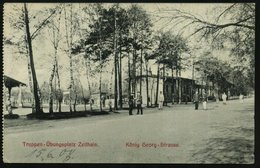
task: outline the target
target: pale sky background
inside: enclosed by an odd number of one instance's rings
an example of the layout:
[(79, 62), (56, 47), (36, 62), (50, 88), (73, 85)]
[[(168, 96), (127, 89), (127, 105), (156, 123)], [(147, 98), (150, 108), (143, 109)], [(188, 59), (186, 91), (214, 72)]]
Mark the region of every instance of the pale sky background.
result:
[[(219, 13), (212, 14), (216, 7), (224, 7), (230, 5), (226, 3), (224, 4), (209, 4), (197, 3), (193, 4), (183, 3), (140, 3), (139, 5), (144, 9), (145, 9), (150, 16), (154, 25), (153, 30), (161, 30), (165, 31), (169, 30), (176, 34), (181, 30), (181, 25), (177, 26), (174, 24), (167, 18), (173, 16), (171, 9), (177, 9), (191, 13), (204, 20), (211, 21), (214, 16)], [(44, 28), (41, 33), (45, 36), (38, 36), (33, 42), (34, 61), (37, 75), (40, 87), (44, 81), (49, 81), (51, 66), (53, 52), (53, 48), (50, 42), (50, 39), (48, 35), (47, 28)], [(4, 74), (10, 76), (27, 84), (29, 80), (28, 79), (27, 58), (23, 55), (17, 54), (18, 48), (11, 46), (4, 46)], [(6, 3), (4, 5), (4, 36), (9, 37), (13, 36), (18, 37), (21, 35), (10, 26), (8, 20), (11, 17), (5, 17), (12, 13), (18, 13), (22, 4)], [(69, 78), (69, 74), (67, 70), (69, 65), (68, 62), (69, 60), (67, 55), (63, 51), (59, 50), (58, 53), (59, 65), (63, 65), (63, 70), (60, 70), (61, 82), (63, 89), (68, 85)], [(29, 14), (34, 14), (39, 12), (39, 10), (53, 7), (58, 4), (45, 3), (47, 4), (33, 3), (35, 4), (28, 4), (28, 8)], [(111, 82), (112, 62), (112, 57), (111, 60), (103, 71), (107, 71), (107, 74), (104, 73), (102, 77), (108, 82)], [(203, 50), (210, 45), (204, 42), (198, 43), (196, 37), (192, 36), (189, 40), (191, 46), (195, 45), (202, 46)], [(220, 56), (227, 61), (231, 61), (228, 56), (228, 51), (215, 51), (214, 55)], [(87, 85), (86, 77), (84, 75), (86, 70), (82, 68), (78, 70), (82, 73), (80, 79), (83, 85)], [(38, 22), (37, 18), (30, 23), (31, 33), (36, 29), (32, 26)], [(193, 32), (192, 28), (188, 29), (183, 34), (184, 38), (188, 36)], [(191, 71), (188, 70), (187, 73), (181, 73), (185, 77), (191, 77)], [(126, 9), (132, 4), (128, 3), (126, 4), (119, 4)], [(73, 4), (77, 7), (87, 6), (89, 4)], [(156, 72), (156, 66), (152, 68), (154, 75)], [(14, 12), (13, 10), (13, 6), (18, 6)], [(127, 70), (127, 66), (125, 65), (123, 70)], [(160, 20), (159, 19), (160, 17), (167, 17)], [(47, 16), (40, 16), (41, 18), (45, 18)], [(108, 6), (112, 4), (104, 4)], [(200, 53), (192, 53), (195, 55)], [(78, 64), (77, 67), (81, 68)], [(63, 47), (65, 44), (61, 44)], [(124, 60), (125, 64), (126, 60)]]

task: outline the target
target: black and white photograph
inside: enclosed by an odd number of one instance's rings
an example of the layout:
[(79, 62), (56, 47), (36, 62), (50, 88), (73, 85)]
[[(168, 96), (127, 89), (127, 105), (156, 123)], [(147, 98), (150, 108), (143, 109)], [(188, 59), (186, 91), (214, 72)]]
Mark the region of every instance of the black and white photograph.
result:
[(70, 3), (66, 2), (50, 3), (11, 3), (5, 2), (3, 6), (2, 62), (3, 66), (2, 105), (2, 115), (3, 163), (132, 163), (187, 164), (255, 164), (255, 158), (255, 3), (115, 3)]

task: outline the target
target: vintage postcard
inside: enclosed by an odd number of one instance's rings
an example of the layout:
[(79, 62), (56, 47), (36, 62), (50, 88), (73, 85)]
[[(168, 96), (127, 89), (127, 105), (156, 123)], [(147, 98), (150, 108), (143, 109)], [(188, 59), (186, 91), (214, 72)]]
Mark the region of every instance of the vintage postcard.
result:
[(255, 98), (255, 3), (249, 3), (3, 3), (3, 89), (3, 126), (3, 163), (125, 163), (216, 164), (255, 164), (255, 132)]

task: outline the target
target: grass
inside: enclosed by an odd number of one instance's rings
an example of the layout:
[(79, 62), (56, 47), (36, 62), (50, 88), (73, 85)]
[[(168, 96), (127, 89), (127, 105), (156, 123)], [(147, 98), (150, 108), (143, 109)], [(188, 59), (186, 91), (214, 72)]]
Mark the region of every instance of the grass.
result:
[(46, 112), (39, 115), (32, 114), (24, 115), (19, 116), (18, 114), (14, 114), (10, 116), (9, 114), (4, 115), (4, 126), (5, 128), (12, 127), (23, 126), (27, 126), (35, 124), (41, 124), (41, 123), (49, 120), (66, 119), (74, 118), (87, 117), (102, 115), (108, 115), (109, 113), (110, 112), (103, 111), (101, 112), (97, 110), (93, 110), (92, 112), (88, 111), (87, 112), (83, 111), (71, 112), (73, 113), (67, 112), (60, 112), (62, 113), (54, 112), (53, 114), (47, 113)]
[(14, 120), (6, 119), (4, 121), (4, 128), (14, 127), (29, 126), (35, 124), (39, 124), (43, 122), (45, 120), (32, 119), (28, 119), (24, 116), (20, 116), (19, 118)]

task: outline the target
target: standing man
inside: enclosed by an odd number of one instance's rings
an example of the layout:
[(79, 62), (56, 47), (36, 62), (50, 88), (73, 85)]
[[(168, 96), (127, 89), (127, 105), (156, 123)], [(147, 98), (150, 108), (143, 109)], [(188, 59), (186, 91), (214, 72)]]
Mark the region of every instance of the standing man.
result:
[(183, 95), (185, 100), (185, 104), (187, 104), (188, 98), (188, 94), (184, 93), (186, 94)]
[(103, 95), (101, 96), (102, 106), (105, 107), (105, 96)]
[(175, 96), (173, 92), (172, 94), (172, 104), (174, 104), (174, 96)]
[(111, 96), (109, 96), (109, 103), (108, 101), (109, 108), (109, 112), (112, 112), (112, 105)]
[(134, 99), (132, 95), (130, 95), (129, 100), (128, 104), (129, 102), (129, 115), (133, 115), (132, 112), (134, 104)]
[(12, 107), (10, 97), (10, 95), (8, 91), (7, 90), (5, 96), (6, 94), (6, 103), (5, 101), (6, 105), (5, 103), (6, 110), (10, 116), (11, 114), (12, 116)]
[(141, 111), (141, 115), (143, 115), (142, 102), (142, 97), (139, 92), (137, 99), (136, 98), (137, 108), (137, 116), (139, 113), (139, 111)]
[(164, 100), (164, 96), (162, 92), (163, 91), (160, 91), (159, 100), (159, 110), (162, 109), (163, 104)]
[(216, 99), (217, 104), (219, 101), (219, 97), (218, 92), (215, 97)]
[(206, 110), (207, 108), (207, 96), (206, 92), (204, 92), (203, 97), (203, 109)]
[(244, 103), (242, 102), (244, 101), (243, 98), (244, 97), (243, 94), (240, 93), (239, 100), (240, 98), (240, 103)]
[(193, 99), (195, 106), (195, 110), (198, 110), (199, 104), (199, 98), (198, 91), (196, 91), (193, 97)]

